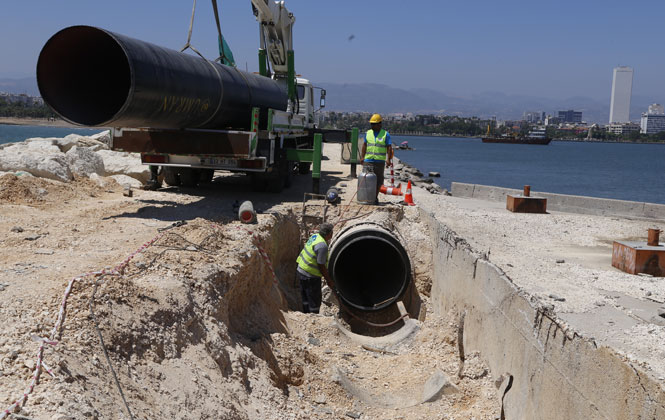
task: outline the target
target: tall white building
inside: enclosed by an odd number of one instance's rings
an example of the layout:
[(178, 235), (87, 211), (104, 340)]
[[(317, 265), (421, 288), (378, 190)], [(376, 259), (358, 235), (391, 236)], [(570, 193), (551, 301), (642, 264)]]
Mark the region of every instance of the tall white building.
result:
[(612, 88), (609, 123), (627, 123), (630, 121), (629, 117), (632, 88), (633, 74), (633, 69), (625, 66), (622, 66), (614, 68)]

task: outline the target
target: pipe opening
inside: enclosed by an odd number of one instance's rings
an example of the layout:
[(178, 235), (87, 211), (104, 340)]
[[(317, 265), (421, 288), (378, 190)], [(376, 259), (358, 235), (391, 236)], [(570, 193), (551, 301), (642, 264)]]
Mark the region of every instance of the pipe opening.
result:
[(127, 57), (123, 49), (111, 35), (100, 29), (86, 26), (78, 26), (68, 28), (57, 33), (47, 42), (40, 54), (37, 66), (37, 75), (38, 87), (45, 102), (62, 118), (73, 123), (92, 126), (100, 125), (109, 120), (120, 111), (127, 99), (131, 86), (131, 71)]
[(406, 251), (396, 238), (385, 230), (378, 228), (365, 228), (360, 230), (344, 234), (338, 238), (332, 250), (330, 262), (331, 274), (335, 282), (341, 299), (346, 303), (355, 308), (367, 311), (374, 311), (385, 308), (394, 303), (405, 291), (411, 280), (409, 259)]

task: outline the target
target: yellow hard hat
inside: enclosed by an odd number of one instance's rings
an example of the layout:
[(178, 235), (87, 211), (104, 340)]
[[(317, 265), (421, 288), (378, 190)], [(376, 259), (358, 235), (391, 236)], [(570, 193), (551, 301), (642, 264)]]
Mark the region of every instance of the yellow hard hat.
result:
[(382, 118), (380, 114), (373, 114), (369, 122), (372, 124), (376, 123), (380, 123), (382, 122)]

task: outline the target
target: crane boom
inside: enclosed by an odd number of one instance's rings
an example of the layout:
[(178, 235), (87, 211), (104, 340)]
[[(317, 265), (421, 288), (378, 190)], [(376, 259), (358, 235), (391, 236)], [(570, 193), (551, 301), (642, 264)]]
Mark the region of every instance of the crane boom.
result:
[(289, 51), (293, 51), (293, 26), (295, 22), (295, 16), (285, 8), (284, 1), (262, 0), (251, 0), (255, 16), (260, 25), (260, 55), (265, 54), (271, 65), (275, 76), (281, 78), (289, 76), (288, 59)]

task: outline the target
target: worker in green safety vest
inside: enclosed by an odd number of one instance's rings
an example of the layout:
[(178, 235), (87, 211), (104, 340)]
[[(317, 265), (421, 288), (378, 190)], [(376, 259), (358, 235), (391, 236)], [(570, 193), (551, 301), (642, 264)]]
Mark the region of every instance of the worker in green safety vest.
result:
[(377, 181), (376, 186), (376, 198), (378, 203), (378, 195), (380, 188), (383, 184), (384, 180), (384, 172), (387, 161), (390, 166), (393, 158), (393, 152), (390, 135), (387, 131), (382, 129), (382, 118), (380, 114), (373, 114), (370, 120), (371, 129), (367, 131), (361, 152), (363, 167), (371, 167), (376, 177)]
[(333, 225), (329, 223), (324, 223), (320, 225), (318, 232), (309, 238), (297, 259), (298, 266), (296, 272), (296, 277), (300, 284), (303, 309), (303, 313), (319, 313), (322, 299), (321, 282), (321, 277), (324, 277), (329, 287), (334, 291), (334, 284), (329, 273), (327, 268), (329, 253), (329, 244), (333, 234)]

